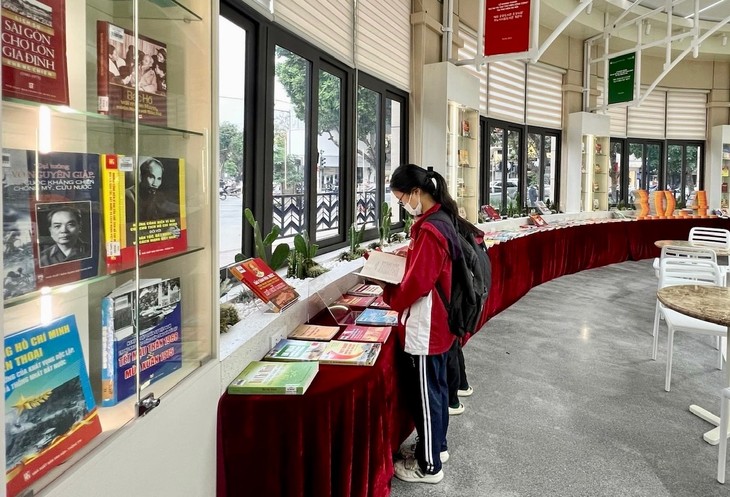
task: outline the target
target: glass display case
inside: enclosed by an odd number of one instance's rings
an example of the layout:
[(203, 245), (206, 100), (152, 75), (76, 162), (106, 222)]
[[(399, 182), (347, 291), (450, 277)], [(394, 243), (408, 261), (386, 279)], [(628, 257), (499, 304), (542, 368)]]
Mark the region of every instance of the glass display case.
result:
[(609, 137), (600, 137), (592, 135), (583, 135), (581, 144), (582, 148), (581, 173), (581, 211), (608, 210), (609, 170), (610, 165), (609, 156)]
[(707, 192), (708, 207), (713, 210), (716, 209), (726, 209), (730, 208), (730, 125), (720, 125), (712, 127), (711, 134), (711, 140), (708, 148), (710, 153), (710, 159), (704, 175), (704, 188)]
[(4, 43), (15, 48), (4, 52), (2, 85), (3, 209), (3, 318), (5, 366), (6, 460), (8, 494), (37, 493), (124, 425), (154, 409), (171, 389), (214, 356), (214, 295), (217, 290), (212, 249), (212, 180), (210, 162), (211, 78), (200, 76), (211, 72), (211, 4), (202, 0), (47, 0), (42, 3), (3, 3)]
[(449, 186), (450, 193), (457, 203), (461, 216), (474, 223), (478, 222), (477, 214), (479, 206), (477, 197), (479, 176), (479, 163), (478, 159), (479, 147), (479, 115), (478, 111), (459, 104), (453, 101), (448, 101), (447, 159), (446, 181)]

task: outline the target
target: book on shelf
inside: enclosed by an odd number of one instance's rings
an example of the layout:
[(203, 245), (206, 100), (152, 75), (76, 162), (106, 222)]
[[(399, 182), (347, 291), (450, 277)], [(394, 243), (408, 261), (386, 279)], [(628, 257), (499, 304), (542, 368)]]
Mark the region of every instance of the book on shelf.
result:
[(250, 258), (237, 264), (232, 265), (229, 269), (233, 275), (253, 291), (254, 294), (271, 308), (275, 312), (280, 312), (288, 307), (298, 300), (299, 294), (274, 271), (260, 258)]
[(4, 298), (21, 296), (42, 286), (53, 286), (98, 276), (99, 250), (100, 203), (99, 156), (94, 154), (52, 152), (36, 156), (35, 150), (3, 149), (3, 172)]
[(110, 155), (101, 156), (102, 184), (104, 204), (104, 228), (107, 266), (111, 268), (126, 268), (135, 263), (135, 248), (139, 246), (139, 259), (142, 263), (184, 252), (187, 248), (187, 229), (185, 191), (185, 159), (139, 156), (135, 185), (135, 170), (133, 157)]
[[(112, 406), (136, 393), (137, 359), (137, 339), (139, 335), (139, 382), (142, 388), (182, 368), (182, 323), (180, 278), (163, 279), (141, 280), (139, 284), (139, 298), (135, 299), (136, 291), (136, 281), (130, 281), (120, 286), (104, 298), (101, 304), (102, 334), (102, 406)], [(134, 327), (136, 311), (135, 301), (139, 301), (138, 332)]]
[(276, 345), (265, 354), (263, 360), (280, 361), (316, 361), (325, 349), (327, 342), (306, 340), (280, 339)]
[(75, 317), (71, 314), (48, 323), (5, 336), (5, 431), (7, 496), (13, 497), (55, 467), (63, 463), (102, 431), (84, 359)]
[(393, 310), (368, 308), (359, 314), (355, 320), (355, 324), (367, 326), (396, 326), (398, 323), (398, 312)]
[(480, 206), (480, 210), (484, 218), (488, 220), (500, 220), (501, 217), (495, 208), (488, 204)]
[(533, 213), (528, 215), (533, 225), (540, 227), (547, 226), (548, 224), (546, 220), (539, 214)]
[(318, 360), (322, 364), (350, 365), (363, 366), (372, 366), (376, 361), (382, 347), (382, 343), (366, 342), (358, 342), (334, 340), (327, 343), (327, 347)]
[[(99, 113), (129, 120), (135, 120), (135, 90), (139, 90), (139, 121), (144, 124), (167, 125), (167, 48), (164, 43), (142, 35), (135, 37), (132, 31), (100, 19), (97, 23), (97, 92), (98, 102), (97, 109)], [(135, 71), (135, 45), (137, 52), (137, 66)]]
[(545, 215), (551, 214), (551, 213), (550, 209), (546, 206), (545, 202), (541, 200), (539, 200), (535, 202), (535, 206), (540, 213), (540, 214)]
[(24, 1), (20, 0), (2, 0), (3, 49), (2, 54), (2, 96), (49, 104), (69, 105), (69, 97), (66, 54), (65, 11), (65, 0)]
[(467, 137), (471, 137), (470, 126), (469, 120), (465, 119), (461, 121), (461, 132), (462, 136)]
[(459, 149), (458, 151), (459, 165), (463, 167), (470, 167), (469, 158), (469, 151), (466, 149)]
[(230, 384), (227, 390), (229, 394), (300, 395), (304, 394), (311, 384), (319, 369), (319, 362), (280, 362), (252, 361)]
[(378, 251), (371, 251), (359, 273), (355, 273), (363, 278), (393, 284), (399, 284), (402, 280), (405, 273), (405, 268), (406, 258), (394, 254)]
[(350, 307), (360, 307), (364, 308), (369, 306), (375, 301), (376, 297), (372, 296), (362, 296), (346, 294), (338, 298), (334, 303), (336, 305), (342, 305)]
[(382, 343), (386, 342), (393, 328), (389, 326), (370, 326), (348, 325), (337, 340), (344, 341), (369, 342), (377, 342)]
[(308, 324), (301, 324), (288, 335), (288, 338), (292, 339), (303, 340), (326, 341), (331, 340), (340, 330), (339, 326), (331, 326)]
[(383, 294), (383, 289), (379, 285), (367, 283), (359, 283), (347, 290), (346, 294), (358, 296), (379, 296)]
[(388, 304), (384, 302), (383, 296), (381, 295), (376, 298), (369, 306), (369, 307), (388, 310), (391, 309), (389, 305)]

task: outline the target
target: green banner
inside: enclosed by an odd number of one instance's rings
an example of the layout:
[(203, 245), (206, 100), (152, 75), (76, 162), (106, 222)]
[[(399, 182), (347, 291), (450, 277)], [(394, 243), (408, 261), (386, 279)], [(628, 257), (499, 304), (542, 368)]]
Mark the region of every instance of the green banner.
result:
[(632, 101), (634, 98), (634, 83), (635, 65), (636, 53), (632, 53), (616, 57), (609, 60), (608, 91), (608, 104), (612, 104)]

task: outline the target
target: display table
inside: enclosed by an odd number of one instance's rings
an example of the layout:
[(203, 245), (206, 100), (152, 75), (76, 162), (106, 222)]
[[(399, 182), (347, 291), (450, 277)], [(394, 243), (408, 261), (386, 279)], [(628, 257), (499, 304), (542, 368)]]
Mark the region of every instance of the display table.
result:
[[(728, 333), (730, 339), (730, 288), (710, 286), (688, 285), (677, 285), (663, 288), (657, 292), (657, 298), (665, 307), (698, 319), (727, 327)], [(705, 433), (703, 437), (706, 442), (715, 445), (719, 443), (719, 417), (696, 405), (691, 405), (689, 409), (694, 414), (717, 427)], [(726, 378), (726, 387), (730, 387), (730, 367), (725, 366)], [(727, 357), (729, 340), (725, 339), (725, 357)]]
[(286, 496), (375, 497), (389, 495), (393, 469), (392, 455), (413, 429), (398, 394), (397, 341), (393, 333), (383, 348), (375, 365), (371, 367), (320, 365), (320, 370), (307, 392), (301, 396), (223, 395), (218, 407), (218, 497), (269, 497)]

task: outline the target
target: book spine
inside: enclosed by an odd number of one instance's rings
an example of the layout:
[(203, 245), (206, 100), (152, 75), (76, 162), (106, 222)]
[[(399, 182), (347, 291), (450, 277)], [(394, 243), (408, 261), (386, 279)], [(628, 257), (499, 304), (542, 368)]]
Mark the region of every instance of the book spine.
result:
[(118, 155), (102, 155), (102, 169), (103, 211), (106, 257), (107, 264), (114, 264), (120, 262), (122, 248), (125, 244), (122, 238), (125, 233), (124, 220), (122, 214), (124, 208), (123, 187), (123, 175), (118, 168)]
[(98, 99), (97, 110), (100, 114), (109, 114), (109, 78), (108, 53), (109, 41), (108, 37), (109, 23), (105, 21), (97, 21), (97, 95)]
[(107, 297), (102, 300), (102, 369), (101, 374), (102, 396), (102, 406), (105, 407), (116, 405), (118, 401), (117, 397), (116, 380), (116, 360), (115, 341), (114, 318), (114, 298)]

